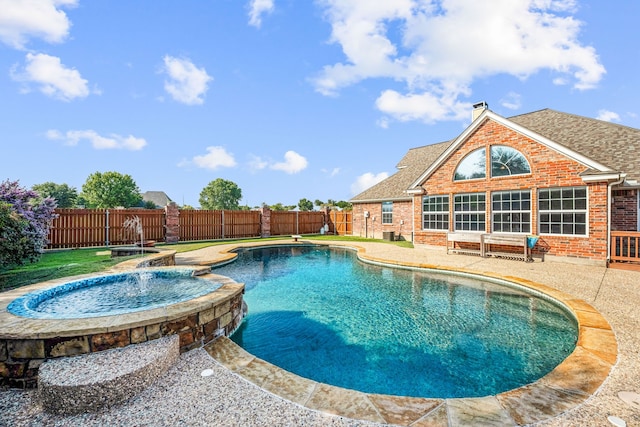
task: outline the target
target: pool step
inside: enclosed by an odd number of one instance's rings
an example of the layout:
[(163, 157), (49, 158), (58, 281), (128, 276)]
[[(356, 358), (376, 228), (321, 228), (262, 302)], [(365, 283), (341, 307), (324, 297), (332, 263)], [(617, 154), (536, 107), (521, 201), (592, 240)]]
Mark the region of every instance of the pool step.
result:
[(51, 359), (42, 364), (39, 371), (38, 385), (39, 397), (44, 409), (49, 412), (60, 414), (73, 414), (94, 411), (104, 407), (109, 407), (129, 399), (145, 389), (168, 370), (179, 358), (179, 338), (176, 334), (158, 339), (125, 347), (71, 357)]

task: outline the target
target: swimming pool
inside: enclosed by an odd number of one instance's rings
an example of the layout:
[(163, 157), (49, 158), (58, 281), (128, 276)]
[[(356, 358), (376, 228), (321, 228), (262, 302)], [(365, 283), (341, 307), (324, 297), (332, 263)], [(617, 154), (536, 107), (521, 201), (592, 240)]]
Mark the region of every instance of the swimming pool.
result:
[(576, 344), (577, 330), (575, 319), (557, 304), (517, 289), (471, 278), (376, 266), (359, 262), (352, 250), (297, 245), (285, 247), (242, 250), (236, 262), (219, 268), (215, 271), (246, 284), (245, 300), (249, 307), (249, 314), (232, 339), (255, 356), (302, 376), (333, 385), (373, 393), (441, 398), (485, 396), (512, 389), (537, 380), (550, 371), (572, 352)]

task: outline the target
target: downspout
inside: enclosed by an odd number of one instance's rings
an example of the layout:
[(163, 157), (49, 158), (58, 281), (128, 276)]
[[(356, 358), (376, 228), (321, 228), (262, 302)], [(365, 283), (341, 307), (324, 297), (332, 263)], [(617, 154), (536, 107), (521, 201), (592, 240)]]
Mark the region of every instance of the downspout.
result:
[(412, 226), (411, 237), (411, 242), (414, 243), (415, 229), (415, 195), (412, 195), (412, 207), (411, 222)]
[(618, 174), (618, 180), (613, 182), (609, 183), (607, 189), (607, 253), (606, 264), (609, 265), (611, 256), (610, 254), (611, 248), (611, 226), (612, 192), (612, 187), (620, 184), (624, 182), (626, 174)]

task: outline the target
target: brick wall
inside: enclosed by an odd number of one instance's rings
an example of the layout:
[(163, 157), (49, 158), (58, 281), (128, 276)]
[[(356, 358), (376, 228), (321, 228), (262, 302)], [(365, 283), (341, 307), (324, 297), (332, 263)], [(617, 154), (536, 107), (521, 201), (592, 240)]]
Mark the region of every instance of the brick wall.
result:
[[(412, 201), (393, 201), (393, 212), (391, 224), (382, 224), (382, 202), (368, 203), (353, 203), (353, 235), (363, 237), (382, 239), (384, 232), (394, 232), (396, 239), (411, 240), (412, 232)], [(369, 211), (369, 218), (364, 217), (364, 211)]]
[(624, 190), (614, 190), (612, 196), (612, 231), (638, 231), (638, 190), (632, 190), (626, 189)]
[[(486, 192), (487, 207), (486, 218), (486, 232), (491, 232), (490, 197), (492, 191), (511, 190), (531, 190), (532, 198), (532, 234), (538, 234), (537, 190), (541, 188), (572, 186), (588, 187), (589, 215), (588, 236), (564, 236), (542, 235), (538, 243), (552, 255), (586, 258), (602, 260), (606, 259), (607, 183), (585, 184), (579, 174), (585, 170), (584, 166), (530, 139), (495, 122), (489, 120), (476, 129), (462, 146), (455, 152), (429, 177), (422, 187), (431, 195), (449, 195), (452, 202), (454, 194)], [(454, 182), (453, 178), (456, 167), (465, 156), (478, 148), (485, 147), (487, 158), (486, 165), (490, 165), (490, 145), (506, 145), (519, 150), (527, 159), (531, 168), (531, 174), (525, 175), (478, 179)], [(445, 246), (446, 232), (422, 230), (422, 196), (415, 196), (414, 209), (415, 243)], [(453, 219), (453, 207), (451, 202), (450, 219)]]

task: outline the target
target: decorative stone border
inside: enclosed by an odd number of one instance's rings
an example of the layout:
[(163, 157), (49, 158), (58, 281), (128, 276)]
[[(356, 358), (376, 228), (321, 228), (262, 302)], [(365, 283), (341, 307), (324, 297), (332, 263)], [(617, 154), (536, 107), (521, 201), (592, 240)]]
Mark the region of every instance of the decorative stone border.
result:
[[(426, 264), (399, 262), (368, 256), (362, 247), (332, 242), (330, 246), (347, 247), (357, 250), (359, 259), (365, 262), (402, 268), (429, 269), (437, 271), (471, 275), (510, 283), (559, 302), (571, 312), (578, 322), (578, 339), (575, 350), (564, 361), (548, 374), (534, 383), (496, 395), (477, 398), (437, 399), (370, 394), (319, 383), (296, 375), (251, 355), (226, 337), (221, 337), (205, 346), (205, 350), (224, 366), (265, 390), (308, 408), (350, 418), (406, 426), (413, 426), (510, 425), (528, 425), (557, 416), (582, 404), (596, 392), (609, 375), (617, 359), (617, 342), (611, 326), (597, 310), (585, 301), (545, 285), (515, 277), (490, 274)], [(235, 249), (249, 247), (243, 244), (221, 253), (221, 259), (228, 259)]]
[[(155, 309), (112, 316), (76, 319), (33, 319), (16, 316), (7, 311), (8, 304), (16, 298), (29, 292), (55, 286), (69, 281), (97, 276), (93, 274), (62, 278), (20, 288), (0, 294), (0, 385), (23, 388), (34, 388), (37, 384), (38, 371), (41, 364), (48, 359), (96, 352), (144, 342), (175, 334), (179, 336), (180, 353), (202, 346), (220, 336), (228, 336), (239, 326), (244, 316), (243, 301), (244, 286), (226, 277), (212, 274), (208, 268), (200, 268), (197, 275), (204, 280), (212, 280), (223, 284), (216, 291), (194, 299)], [(117, 266), (117, 272), (158, 262), (163, 263), (172, 258), (176, 251), (169, 255), (159, 254), (151, 259), (128, 261)]]

